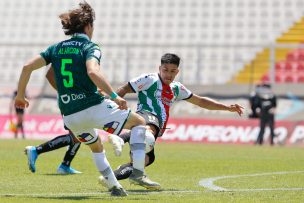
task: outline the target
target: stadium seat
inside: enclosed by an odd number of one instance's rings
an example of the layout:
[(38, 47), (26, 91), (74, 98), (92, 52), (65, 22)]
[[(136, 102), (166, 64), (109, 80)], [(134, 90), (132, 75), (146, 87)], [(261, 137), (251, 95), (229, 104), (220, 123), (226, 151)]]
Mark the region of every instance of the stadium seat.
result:
[[(203, 67), (199, 76), (186, 72), (183, 76), (185, 83), (208, 84), (224, 84), (252, 60), (261, 47), (240, 46), (242, 45), (255, 44), (267, 45), (271, 43), (303, 15), (303, 0), (292, 1), (288, 0), (213, 0), (169, 0), (165, 1), (161, 0), (148, 1), (132, 0), (125, 1), (113, 0), (91, 1), (96, 13), (96, 27), (93, 40), (102, 45), (104, 61), (111, 82), (125, 82), (128, 77), (118, 76), (118, 72), (132, 76), (140, 74), (143, 70), (136, 67), (142, 67), (137, 58), (147, 59), (145, 67), (155, 67), (161, 55), (166, 51), (179, 52), (184, 62), (183, 66), (196, 73), (197, 66)], [(12, 45), (24, 44), (29, 54), (16, 57), (21, 65), (27, 57), (43, 50), (50, 44), (66, 38), (62, 32), (58, 14), (77, 5), (77, 1), (47, 0), (43, 1), (39, 0), (24, 1), (14, 0), (2, 0), (0, 4), (0, 18), (5, 20), (1, 21), (0, 26), (6, 31), (0, 33), (0, 44), (8, 45), (0, 49), (7, 50), (14, 49)], [(292, 52), (288, 57), (288, 61), (300, 60), (304, 61), (304, 52), (300, 51), (299, 56)], [(214, 72), (219, 73), (225, 76), (214, 79)], [(8, 64), (9, 71), (16, 71), (12, 64)], [(132, 67), (132, 74), (127, 73), (126, 69)], [(143, 55), (136, 55), (132, 58), (134, 52), (138, 52)], [(136, 45), (148, 45), (152, 45), (145, 48)], [(12, 80), (17, 83), (18, 76)], [(35, 45), (36, 49), (31, 49), (31, 45)], [(121, 54), (115, 54), (118, 48)], [(240, 47), (230, 47), (236, 44)], [(133, 53), (127, 53), (130, 49)], [(150, 54), (155, 51), (158, 54)], [(211, 71), (207, 69), (212, 67)]]
[(303, 72), (304, 72), (304, 62), (298, 62), (297, 70)]
[(275, 66), (276, 70), (281, 71), (286, 69), (286, 62), (284, 61), (282, 61), (275, 64)]
[(300, 83), (304, 83), (304, 75), (298, 77), (298, 81), (296, 82)]

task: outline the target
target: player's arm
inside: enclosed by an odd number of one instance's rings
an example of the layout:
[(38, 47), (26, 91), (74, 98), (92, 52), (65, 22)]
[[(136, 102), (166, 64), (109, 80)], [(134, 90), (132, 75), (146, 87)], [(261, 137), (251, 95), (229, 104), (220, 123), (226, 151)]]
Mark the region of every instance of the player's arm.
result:
[(51, 86), (56, 90), (57, 90), (57, 87), (55, 79), (55, 75), (54, 70), (52, 66), (50, 66), (47, 72), (45, 77), (46, 77)]
[(86, 61), (87, 73), (90, 78), (97, 87), (98, 88), (102, 90), (112, 98), (114, 102), (116, 102), (119, 106), (120, 109), (127, 109), (127, 105), (126, 101), (119, 96), (114, 93), (113, 89), (105, 77), (104, 73), (100, 70), (100, 66), (97, 61), (96, 59), (92, 58)]
[(116, 92), (117, 92), (117, 93), (120, 97), (124, 97), (126, 94), (130, 93), (134, 93), (134, 92), (129, 83), (126, 83), (126, 84), (118, 88)]
[(201, 97), (195, 94), (193, 94), (190, 98), (185, 101), (187, 101), (202, 108), (204, 108), (210, 110), (223, 110), (232, 112), (236, 112), (241, 116), (243, 113), (243, 107), (237, 104), (227, 105), (216, 101), (207, 97)]
[(31, 74), (34, 70), (38, 69), (46, 65), (46, 61), (44, 59), (41, 55), (37, 55), (28, 61), (24, 66), (21, 73), (19, 80), (17, 94), (15, 100), (15, 106), (18, 108), (23, 108), (28, 107), (29, 104), (25, 97), (25, 93), (26, 87), (30, 78)]

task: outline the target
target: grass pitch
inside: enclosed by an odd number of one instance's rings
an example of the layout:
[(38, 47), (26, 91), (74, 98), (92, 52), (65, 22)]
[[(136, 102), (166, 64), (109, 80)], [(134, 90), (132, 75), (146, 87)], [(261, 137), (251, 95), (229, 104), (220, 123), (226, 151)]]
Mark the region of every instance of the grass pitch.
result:
[[(37, 170), (34, 175), (28, 170), (27, 159), (23, 152), (25, 146), (39, 144), (43, 141), (23, 140), (0, 140), (0, 203), (19, 202), (25, 203), (30, 202), (48, 203), (59, 202), (179, 202), (187, 203), (200, 202), (304, 202), (304, 149), (299, 147), (281, 147), (233, 145), (176, 144), (170, 143), (156, 143), (156, 161), (145, 170), (152, 180), (161, 183), (163, 190), (158, 192), (149, 192), (138, 186), (130, 185), (127, 179), (120, 182), (130, 194), (127, 198), (112, 198), (106, 190), (96, 182), (99, 175), (94, 165), (91, 153), (86, 145), (82, 145), (71, 166), (84, 173), (77, 175), (56, 175), (56, 170), (64, 155), (66, 148), (40, 155), (36, 164)], [(123, 157), (115, 157), (110, 144), (105, 144), (108, 158), (113, 168), (128, 161), (128, 145), (124, 149)], [(238, 176), (236, 177), (224, 177), (214, 181), (214, 185), (229, 190), (227, 191), (214, 191), (199, 185), (200, 180), (220, 176)], [(274, 172), (287, 172), (280, 175)], [(252, 174), (264, 174), (268, 174), (252, 176)]]

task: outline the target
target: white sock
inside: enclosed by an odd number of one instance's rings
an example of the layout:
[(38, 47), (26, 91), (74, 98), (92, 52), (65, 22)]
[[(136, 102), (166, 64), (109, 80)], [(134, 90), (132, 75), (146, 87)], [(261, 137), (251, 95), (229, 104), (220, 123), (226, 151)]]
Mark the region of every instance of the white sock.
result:
[(106, 157), (105, 152), (101, 152), (99, 153), (93, 153), (93, 157), (97, 168), (99, 171), (107, 181), (109, 188), (111, 188), (114, 186), (122, 187), (117, 180)]
[(145, 134), (146, 130), (145, 126), (136, 126), (131, 129), (130, 145), (132, 154), (133, 163), (133, 167), (141, 171), (144, 171), (145, 159)]
[(137, 169), (141, 171), (144, 171), (145, 159), (145, 150), (134, 150), (136, 151), (132, 151), (133, 166), (136, 170)]

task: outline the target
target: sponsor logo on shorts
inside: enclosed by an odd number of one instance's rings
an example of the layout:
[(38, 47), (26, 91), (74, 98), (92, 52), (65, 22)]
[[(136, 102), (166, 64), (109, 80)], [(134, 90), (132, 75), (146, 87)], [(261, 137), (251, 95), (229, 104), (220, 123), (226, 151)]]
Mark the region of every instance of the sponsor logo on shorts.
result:
[(78, 138), (80, 142), (90, 142), (93, 138), (94, 140), (94, 136), (89, 133), (84, 133), (80, 135), (77, 135), (77, 139)]
[(114, 108), (114, 106), (109, 104), (108, 103), (107, 108), (112, 109)]
[(112, 134), (112, 133), (116, 132), (115, 131), (118, 127), (120, 123), (116, 121), (115, 121), (105, 124), (105, 127), (104, 125), (103, 130), (107, 132)]

